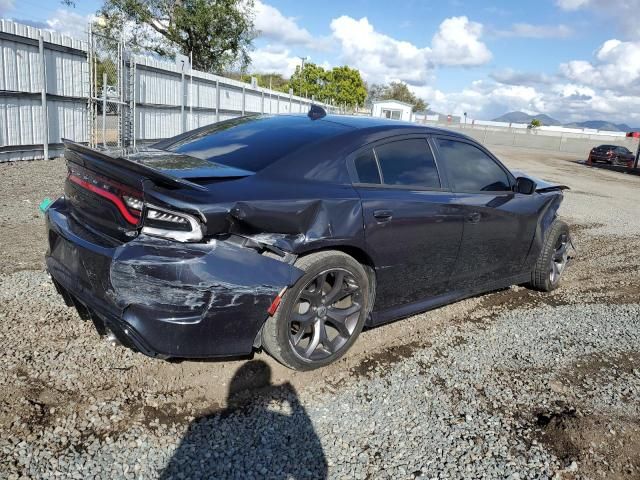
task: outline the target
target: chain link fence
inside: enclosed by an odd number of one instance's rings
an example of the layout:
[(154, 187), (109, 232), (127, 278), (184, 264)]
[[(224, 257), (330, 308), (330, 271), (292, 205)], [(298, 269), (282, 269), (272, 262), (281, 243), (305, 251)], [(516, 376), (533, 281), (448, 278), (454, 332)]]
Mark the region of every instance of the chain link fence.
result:
[(125, 108), (123, 55), (124, 49), (122, 40), (110, 38), (96, 32), (94, 26), (90, 24), (89, 31), (89, 40), (88, 59), (90, 76), (89, 119), (89, 143), (91, 147), (114, 148), (119, 148), (123, 146), (123, 139), (124, 127), (123, 116)]

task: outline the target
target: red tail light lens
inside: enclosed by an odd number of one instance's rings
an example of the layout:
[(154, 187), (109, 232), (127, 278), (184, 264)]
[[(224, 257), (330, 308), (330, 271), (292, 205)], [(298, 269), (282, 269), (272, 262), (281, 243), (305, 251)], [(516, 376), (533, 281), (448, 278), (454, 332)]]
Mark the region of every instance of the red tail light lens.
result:
[(69, 167), (68, 180), (73, 183), (104, 198), (114, 204), (124, 219), (129, 223), (136, 226), (140, 221), (141, 211), (143, 207), (142, 193), (132, 188), (101, 176), (95, 173), (81, 167), (74, 165)]

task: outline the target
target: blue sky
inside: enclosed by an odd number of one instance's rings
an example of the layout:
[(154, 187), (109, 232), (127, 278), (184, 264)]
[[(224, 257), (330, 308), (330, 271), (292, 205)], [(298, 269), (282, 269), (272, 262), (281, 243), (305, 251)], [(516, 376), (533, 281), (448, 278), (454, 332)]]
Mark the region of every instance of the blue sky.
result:
[[(546, 0), (535, 2), (492, 1), (474, 2), (455, 0), (428, 1), (424, 0), (392, 1), (364, 0), (344, 1), (255, 0), (255, 23), (262, 33), (255, 43), (252, 70), (257, 71), (274, 71), (290, 74), (301, 56), (309, 56), (313, 62), (329, 67), (344, 64), (359, 68), (368, 83), (404, 81), (436, 110), (446, 113), (468, 112), (474, 118), (490, 118), (511, 110), (547, 113), (563, 121), (603, 119), (640, 124), (640, 0)], [(80, 0), (72, 11), (53, 0), (0, 0), (0, 14), (5, 17), (43, 23), (52, 28), (80, 36), (87, 18), (96, 11), (101, 1)]]

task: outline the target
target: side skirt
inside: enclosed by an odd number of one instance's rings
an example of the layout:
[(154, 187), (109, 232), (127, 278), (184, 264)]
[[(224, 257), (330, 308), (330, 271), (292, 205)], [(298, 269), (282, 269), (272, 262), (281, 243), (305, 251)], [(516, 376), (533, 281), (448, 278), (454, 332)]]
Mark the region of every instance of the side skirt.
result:
[(377, 312), (374, 310), (371, 314), (367, 322), (367, 326), (376, 326), (387, 323), (430, 310), (471, 297), (516, 285), (527, 283), (531, 280), (531, 272), (525, 272), (525, 273), (503, 279), (486, 285), (481, 288), (472, 290), (453, 291), (436, 297), (433, 297), (408, 304)]

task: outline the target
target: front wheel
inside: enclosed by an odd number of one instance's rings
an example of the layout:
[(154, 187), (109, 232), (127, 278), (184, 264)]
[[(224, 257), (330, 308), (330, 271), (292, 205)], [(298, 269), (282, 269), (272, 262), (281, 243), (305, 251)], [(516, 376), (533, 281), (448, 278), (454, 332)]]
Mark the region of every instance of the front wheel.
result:
[(557, 288), (568, 262), (568, 252), (570, 244), (570, 236), (568, 224), (560, 220), (555, 220), (548, 231), (542, 248), (532, 273), (532, 279), (529, 286), (537, 290), (549, 292)]
[(362, 330), (370, 305), (369, 281), (364, 268), (350, 256), (338, 251), (321, 251), (302, 257), (296, 262), (296, 266), (305, 272), (295, 285), (286, 291), (275, 315), (267, 319), (262, 332), (262, 345), (269, 354), (288, 367), (297, 370), (312, 370), (329, 364), (340, 358), (352, 345)]

